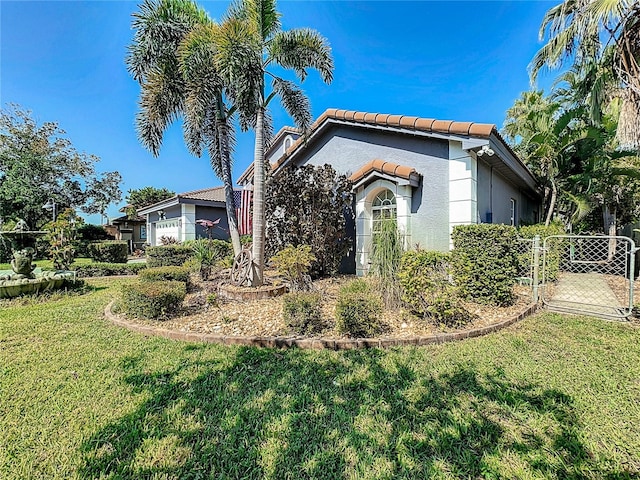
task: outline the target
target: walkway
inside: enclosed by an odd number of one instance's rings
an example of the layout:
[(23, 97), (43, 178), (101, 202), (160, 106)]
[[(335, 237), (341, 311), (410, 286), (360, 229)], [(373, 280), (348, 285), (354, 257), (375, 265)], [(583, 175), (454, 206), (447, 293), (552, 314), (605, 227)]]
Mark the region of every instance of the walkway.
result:
[(566, 311), (609, 318), (614, 317), (621, 318), (626, 307), (616, 296), (601, 273), (562, 273), (557, 283), (550, 299), (544, 299), (550, 310)]

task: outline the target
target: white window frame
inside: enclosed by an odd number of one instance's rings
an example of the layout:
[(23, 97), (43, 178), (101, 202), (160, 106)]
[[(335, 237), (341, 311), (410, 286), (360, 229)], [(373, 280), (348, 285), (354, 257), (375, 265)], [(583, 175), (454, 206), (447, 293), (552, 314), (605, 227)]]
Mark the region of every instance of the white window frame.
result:
[(512, 198), (510, 200), (510, 225), (512, 226), (516, 226), (516, 216), (517, 212), (516, 207), (517, 206), (516, 199)]

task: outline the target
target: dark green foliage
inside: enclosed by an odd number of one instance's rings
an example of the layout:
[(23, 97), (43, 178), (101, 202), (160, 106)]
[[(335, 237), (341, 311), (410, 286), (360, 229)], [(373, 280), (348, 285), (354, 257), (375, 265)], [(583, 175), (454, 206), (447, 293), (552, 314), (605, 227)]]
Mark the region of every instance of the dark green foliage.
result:
[(126, 213), (131, 219), (137, 215), (137, 210), (143, 207), (154, 204), (161, 201), (175, 196), (175, 192), (169, 190), (165, 188), (160, 189), (150, 186), (139, 189), (132, 189), (128, 191), (125, 200), (130, 206)]
[(148, 247), (145, 252), (147, 257), (147, 267), (170, 266), (168, 265), (180, 266), (193, 255), (193, 250), (189, 245), (174, 244), (168, 245), (152, 247)]
[(347, 218), (353, 219), (352, 201), (353, 203), (352, 184), (345, 175), (338, 175), (330, 165), (316, 166), (304, 166), (300, 168), (286, 168), (268, 180), (265, 198), (266, 206), (267, 237), (266, 250), (267, 257), (271, 257), (288, 246), (311, 245), (316, 260), (312, 265), (311, 274), (315, 276), (332, 274), (337, 272), (342, 259), (352, 244), (346, 230)]
[(424, 317), (433, 318), (437, 323), (449, 326), (459, 326), (471, 320), (471, 315), (460, 303), (460, 298), (457, 287), (450, 282), (451, 260), (451, 253), (421, 250), (405, 252), (401, 259), (398, 277), (403, 293), (402, 298), (411, 308), (413, 312)]
[(515, 227), (496, 224), (474, 224), (457, 226), (453, 230), (452, 237), (454, 246), (452, 272), (455, 284), (459, 287), (463, 296), (477, 302), (503, 306), (511, 304), (513, 300), (513, 287), (515, 283), (518, 269), (517, 234)]
[(379, 295), (371, 289), (370, 285), (362, 279), (358, 279), (351, 282), (341, 288), (336, 308), (336, 328), (340, 333), (355, 337), (370, 337), (374, 336), (382, 331), (382, 325), (379, 318), (383, 307), (382, 301)]
[(233, 255), (233, 248), (230, 242), (214, 239), (196, 239), (198, 240), (188, 241), (182, 245), (192, 248), (192, 256), (190, 261), (195, 261), (194, 269), (199, 272), (202, 279), (207, 280), (210, 276), (212, 267), (218, 262), (228, 257)]
[(294, 333), (302, 335), (317, 333), (324, 327), (321, 314), (321, 297), (318, 293), (300, 292), (287, 293), (283, 298), (283, 314), (284, 320), (287, 325)]
[(88, 256), (97, 262), (112, 263), (126, 263), (128, 258), (128, 244), (126, 241), (112, 240), (105, 240), (107, 241), (94, 242), (90, 243), (88, 249)]
[(185, 283), (189, 281), (189, 269), (181, 266), (164, 266), (160, 267), (153, 267), (144, 269), (139, 274), (140, 281), (166, 281), (171, 280), (180, 281)]
[(186, 295), (186, 286), (184, 282), (174, 281), (159, 281), (157, 282), (140, 282), (125, 286), (121, 289), (122, 301), (120, 305), (123, 311), (128, 315), (133, 317), (155, 319), (165, 316), (174, 311), (180, 306)]
[(96, 277), (103, 276), (126, 275), (135, 275), (148, 267), (145, 263), (99, 263), (94, 263), (83, 265), (73, 266), (72, 269), (76, 271), (78, 276), (83, 277)]
[(88, 224), (84, 224), (77, 228), (77, 234), (76, 241), (74, 245), (77, 257), (89, 257), (89, 246), (91, 242), (106, 240), (114, 240), (113, 236), (108, 234), (104, 227), (98, 225)]
[(94, 165), (100, 160), (96, 156), (77, 151), (56, 122), (38, 123), (31, 113), (16, 105), (10, 105), (0, 111), (0, 213), (4, 221), (22, 219), (34, 230), (38, 230), (52, 220), (52, 212), (42, 208), (50, 200), (55, 201), (57, 213), (74, 205), (87, 213), (98, 213), (97, 204), (106, 206), (122, 197), (119, 187), (121, 180), (119, 172), (108, 172), (98, 177)]

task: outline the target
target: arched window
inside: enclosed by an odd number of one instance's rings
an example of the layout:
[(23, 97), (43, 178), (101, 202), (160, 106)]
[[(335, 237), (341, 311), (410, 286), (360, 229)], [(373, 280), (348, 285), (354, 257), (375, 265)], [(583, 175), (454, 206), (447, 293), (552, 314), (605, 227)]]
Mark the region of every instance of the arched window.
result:
[(293, 143), (293, 139), (291, 136), (287, 136), (285, 139), (284, 144), (284, 151), (286, 154), (286, 151), (290, 148)]
[(372, 204), (373, 231), (376, 231), (380, 222), (385, 219), (396, 219), (397, 215), (396, 208), (396, 199), (394, 194), (388, 188), (378, 193), (375, 197)]

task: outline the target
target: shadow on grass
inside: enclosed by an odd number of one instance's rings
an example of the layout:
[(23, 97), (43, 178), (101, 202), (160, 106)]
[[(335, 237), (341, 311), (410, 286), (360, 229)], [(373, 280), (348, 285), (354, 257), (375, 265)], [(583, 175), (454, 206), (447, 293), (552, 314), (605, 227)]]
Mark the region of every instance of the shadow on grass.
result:
[(185, 346), (184, 353), (191, 358), (167, 371), (146, 371), (143, 358), (127, 358), (120, 364), (132, 389), (146, 398), (135, 410), (102, 429), (83, 444), (81, 478), (111, 477), (136, 479), (155, 476), (174, 478), (426, 478), (430, 477), (467, 478), (515, 478), (525, 476), (557, 478), (629, 478), (623, 473), (608, 471), (591, 456), (579, 439), (581, 427), (572, 407), (572, 399), (561, 392), (539, 385), (515, 383), (501, 371), (479, 374), (473, 365), (452, 367), (450, 371), (432, 374), (418, 370), (411, 354), (401, 355), (377, 350), (352, 351), (340, 354), (243, 348), (228, 351), (229, 358), (216, 361), (198, 359), (200, 346)]

